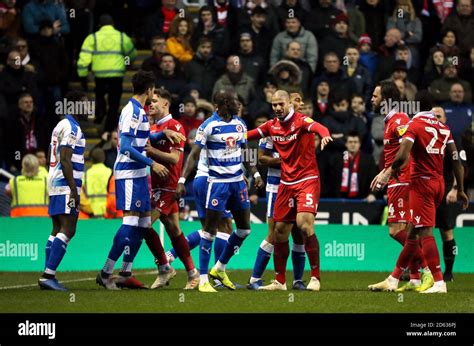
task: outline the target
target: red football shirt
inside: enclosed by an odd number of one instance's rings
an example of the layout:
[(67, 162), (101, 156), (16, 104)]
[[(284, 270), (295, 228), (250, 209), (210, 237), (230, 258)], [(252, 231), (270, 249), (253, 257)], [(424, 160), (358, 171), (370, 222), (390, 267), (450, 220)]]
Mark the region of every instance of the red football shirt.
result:
[[(384, 168), (387, 168), (391, 166), (399, 150), (402, 138), (407, 128), (407, 125), (410, 120), (407, 113), (391, 111), (384, 119), (385, 124), (384, 139)], [(410, 166), (410, 161), (401, 171), (399, 178), (399, 182), (409, 182), (410, 174), (409, 168)], [(389, 185), (395, 182), (394, 178), (390, 178)]]
[(445, 150), (448, 143), (454, 143), (450, 129), (445, 125), (437, 120), (436, 116), (431, 112), (419, 112), (408, 124), (407, 129), (403, 137), (413, 142), (413, 147), (411, 151), (413, 160), (411, 166), (411, 178), (428, 177), (439, 179), (443, 179), (443, 170)]
[(319, 177), (319, 171), (316, 160), (315, 149), (315, 133), (317, 133), (322, 137), (330, 136), (328, 129), (310, 118), (298, 112), (291, 111), (285, 121), (281, 121), (276, 118), (270, 120), (248, 133), (248, 138), (253, 139), (261, 137), (271, 137), (275, 148), (278, 152), (282, 160), (281, 167), (281, 178), (280, 182), (284, 184), (290, 184), (297, 183), (303, 180)]
[[(181, 151), (179, 160), (177, 164), (173, 165), (169, 163), (162, 162), (158, 162), (166, 167), (169, 171), (169, 175), (165, 178), (159, 178), (153, 171), (151, 172), (152, 188), (153, 189), (159, 188), (172, 190), (176, 189), (183, 165), (183, 155), (185, 140), (178, 144), (171, 143), (168, 139), (164, 138), (154, 145), (155, 148), (163, 152), (170, 153), (172, 149)], [(172, 118), (172, 114), (170, 114), (158, 121), (150, 127), (150, 133), (156, 133), (168, 129), (178, 132), (185, 135), (184, 129), (180, 122)]]

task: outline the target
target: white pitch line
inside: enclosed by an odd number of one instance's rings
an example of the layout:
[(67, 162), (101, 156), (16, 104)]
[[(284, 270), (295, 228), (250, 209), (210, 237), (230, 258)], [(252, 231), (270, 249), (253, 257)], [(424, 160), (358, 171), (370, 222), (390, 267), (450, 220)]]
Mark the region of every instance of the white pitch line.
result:
[[(36, 284), (20, 285), (10, 286), (0, 287), (0, 290), (15, 289), (23, 288), (34, 287), (38, 286), (37, 282)], [(69, 283), (86, 281), (95, 280), (96, 278), (97, 277), (93, 277), (89, 278), (86, 278), (69, 280), (59, 281), (61, 283)], [(147, 275), (156, 274), (156, 271), (149, 271), (151, 272), (140, 273), (137, 275)]]

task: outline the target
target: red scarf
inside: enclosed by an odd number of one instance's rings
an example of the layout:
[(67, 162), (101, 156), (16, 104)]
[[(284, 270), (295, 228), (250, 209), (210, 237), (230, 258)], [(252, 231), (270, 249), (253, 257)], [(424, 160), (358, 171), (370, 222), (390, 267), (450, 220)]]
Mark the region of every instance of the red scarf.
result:
[[(342, 178), (340, 192), (344, 194), (348, 194), (348, 198), (355, 198), (358, 194), (358, 173), (360, 158), (360, 150), (352, 159), (350, 156), (348, 151), (344, 151), (343, 156), (343, 163)], [(350, 168), (352, 163), (352, 169)]]
[(224, 27), (227, 27), (228, 9), (229, 8), (228, 1), (225, 5), (221, 5), (217, 4), (217, 1), (214, 1), (214, 2), (217, 12), (218, 23)]
[(164, 33), (168, 33), (169, 31), (169, 27), (172, 21), (176, 15), (176, 11), (174, 9), (170, 10), (169, 10), (164, 7), (163, 6), (161, 10), (164, 17), (163, 30)]

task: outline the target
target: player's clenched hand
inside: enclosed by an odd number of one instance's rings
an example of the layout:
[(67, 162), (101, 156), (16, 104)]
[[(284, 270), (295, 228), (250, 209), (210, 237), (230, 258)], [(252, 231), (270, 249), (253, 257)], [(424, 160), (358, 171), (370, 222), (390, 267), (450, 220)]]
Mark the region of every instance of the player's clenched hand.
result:
[(324, 150), (325, 146), (334, 140), (333, 139), (331, 136), (326, 136), (328, 137), (323, 137), (321, 141), (321, 150)]
[(379, 191), (383, 189), (388, 183), (390, 177), (390, 173), (386, 170), (383, 170), (375, 177), (371, 184), (371, 187), (372, 191)]
[(181, 183), (178, 183), (175, 194), (176, 200), (178, 200), (184, 196), (186, 192), (185, 185)]
[(168, 169), (164, 166), (156, 162), (154, 162), (152, 166), (152, 170), (161, 178), (165, 178), (169, 173)]
[(457, 200), (461, 201), (462, 202), (462, 206), (463, 210), (466, 210), (468, 208), (469, 204), (469, 199), (465, 192), (460, 190), (458, 190), (457, 195)]
[(446, 197), (446, 203), (448, 204), (452, 204), (456, 203), (458, 198), (457, 197), (457, 193), (458, 193), (457, 189), (451, 189), (448, 193)]
[(263, 179), (259, 176), (255, 178), (254, 184), (257, 189), (259, 189), (263, 188), (265, 184), (264, 183)]
[(186, 139), (186, 137), (180, 133), (167, 129), (163, 130), (163, 131), (168, 140), (175, 144), (179, 144), (181, 141), (185, 141)]

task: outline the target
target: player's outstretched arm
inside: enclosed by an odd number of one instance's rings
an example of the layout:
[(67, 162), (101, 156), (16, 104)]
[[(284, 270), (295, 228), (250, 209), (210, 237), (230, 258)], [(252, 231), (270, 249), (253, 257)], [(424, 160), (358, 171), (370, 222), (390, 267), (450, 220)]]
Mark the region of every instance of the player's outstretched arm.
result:
[(247, 140), (251, 141), (252, 140), (256, 140), (264, 137), (264, 136), (261, 131), (257, 130), (259, 129), (257, 128), (254, 129), (247, 132)]
[(333, 139), (331, 136), (330, 132), (326, 127), (310, 118), (305, 118), (305, 126), (308, 132), (314, 133), (320, 136), (321, 138), (321, 150), (324, 150), (325, 146), (329, 144), (329, 143), (333, 141)]
[[(413, 146), (413, 141), (409, 139), (405, 138), (401, 142), (399, 151), (398, 151), (390, 170), (388, 170), (393, 177), (397, 178), (401, 168), (407, 164), (409, 159), (410, 153)], [(388, 183), (388, 178), (387, 181)]]
[(74, 178), (73, 173), (72, 160), (73, 150), (71, 147), (63, 146), (60, 150), (60, 162), (63, 175), (66, 180), (71, 191), (70, 198), (70, 204), (73, 200), (74, 207), (78, 207), (77, 203), (78, 199), (77, 187)]
[(454, 142), (447, 143), (447, 149), (452, 161), (453, 172), (456, 180), (457, 186), (457, 199), (462, 202), (463, 210), (467, 209), (469, 204), (469, 200), (467, 196), (464, 191), (464, 169), (460, 161), (458, 152), (456, 146)]
[(196, 163), (199, 159), (202, 148), (200, 145), (193, 144), (190, 152), (185, 162), (183, 167), (182, 174), (178, 181), (178, 185), (176, 191), (176, 198), (178, 199), (182, 197), (186, 192), (184, 184), (196, 165)]
[(151, 133), (150, 136), (150, 140), (152, 143), (156, 143), (162, 139), (166, 138), (171, 142), (175, 144), (178, 144), (186, 140), (186, 137), (182, 134), (169, 129), (164, 129), (163, 131), (155, 133)]
[(136, 161), (152, 167), (153, 171), (160, 177), (166, 177), (169, 173), (166, 167), (153, 161), (152, 159), (143, 155), (136, 149), (132, 146), (132, 142), (134, 137), (126, 134), (121, 134), (120, 139), (120, 153), (125, 155)]

